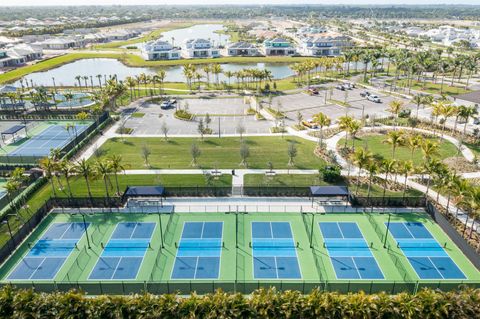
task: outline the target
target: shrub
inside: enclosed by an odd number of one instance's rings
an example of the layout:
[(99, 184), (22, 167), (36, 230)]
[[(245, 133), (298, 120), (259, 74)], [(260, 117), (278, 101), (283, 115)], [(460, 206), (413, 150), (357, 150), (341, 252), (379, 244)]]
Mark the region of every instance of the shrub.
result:
[(177, 119), (189, 121), (193, 120), (193, 114), (187, 111), (187, 110), (180, 109), (176, 111), (175, 111), (174, 115)]
[(324, 181), (330, 183), (337, 182), (341, 180), (341, 170), (339, 166), (325, 166), (319, 170), (320, 174), (322, 174), (323, 178)]

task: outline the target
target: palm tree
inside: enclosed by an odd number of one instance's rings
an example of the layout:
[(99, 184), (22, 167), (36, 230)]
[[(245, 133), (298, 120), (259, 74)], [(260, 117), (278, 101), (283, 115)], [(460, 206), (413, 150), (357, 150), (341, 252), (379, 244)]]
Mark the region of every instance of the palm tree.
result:
[(424, 161), (428, 162), (433, 156), (438, 155), (439, 146), (438, 143), (432, 141), (432, 140), (428, 139), (424, 140), (420, 147), (422, 152)]
[(459, 116), (463, 118), (465, 121), (465, 122), (463, 130), (463, 135), (467, 134), (466, 133), (466, 129), (468, 122), (469, 118), (474, 116), (477, 114), (478, 114), (477, 108), (474, 106), (470, 106), (464, 107), (466, 106), (460, 106), (459, 109)]
[(392, 100), (389, 104), (388, 112), (392, 113), (394, 116), (394, 129), (396, 129), (397, 122), (399, 113), (401, 112), (404, 106), (404, 104), (402, 101), (398, 100)]
[(413, 160), (414, 152), (422, 146), (423, 140), (422, 136), (418, 134), (411, 134), (406, 138), (405, 143), (407, 145), (411, 152), (411, 160)]
[(362, 169), (373, 159), (373, 154), (363, 148), (358, 148), (355, 152), (351, 154), (351, 159), (354, 164), (358, 167), (358, 173), (356, 189), (355, 194), (357, 194), (360, 183), (360, 178)]
[(392, 158), (395, 159), (395, 152), (398, 146), (399, 146), (403, 145), (405, 141), (404, 136), (404, 132), (402, 131), (389, 131), (386, 138), (383, 142), (388, 144), (392, 146)]
[(76, 163), (76, 170), (85, 180), (89, 197), (91, 199), (92, 199), (91, 188), (90, 189), (89, 179), (93, 177), (95, 172), (91, 164), (85, 159), (82, 159)]
[(412, 99), (412, 102), (416, 104), (416, 118), (418, 118), (419, 108), (422, 103), (423, 103), (424, 99), (424, 95), (420, 94), (416, 94)]
[(119, 195), (120, 194), (118, 178), (118, 173), (124, 171), (125, 171), (125, 167), (122, 163), (122, 159), (121, 155), (113, 154), (108, 158), (110, 166), (111, 171), (114, 173), (116, 185), (117, 193), (115, 194)]
[(370, 160), (366, 166), (366, 170), (368, 171), (369, 175), (369, 181), (368, 185), (367, 198), (369, 198), (371, 193), (371, 187), (373, 179), (374, 176), (378, 173), (379, 169), (379, 166), (376, 161)]
[(125, 85), (129, 88), (130, 94), (130, 102), (132, 102), (133, 101), (134, 89), (135, 88), (137, 83), (134, 78), (133, 78), (129, 76), (125, 78)]
[(313, 122), (317, 124), (320, 128), (319, 141), (318, 145), (321, 147), (323, 143), (323, 128), (327, 126), (330, 126), (331, 122), (331, 120), (328, 116), (321, 112), (319, 112), (313, 116)]
[(338, 118), (338, 124), (340, 129), (345, 131), (345, 141), (344, 148), (348, 147), (347, 146), (348, 138), (348, 128), (353, 120), (353, 118), (349, 116), (345, 115)]
[(50, 157), (45, 157), (39, 160), (39, 167), (43, 170), (44, 174), (45, 177), (50, 181), (54, 197), (56, 197), (56, 191), (53, 179), (53, 177), (55, 173), (57, 168), (57, 164), (55, 160)]
[(401, 161), (399, 167), (399, 172), (404, 175), (404, 185), (403, 198), (405, 198), (407, 188), (407, 184), (408, 176), (412, 173), (414, 172), (414, 166), (412, 161)]
[(70, 178), (75, 171), (75, 168), (68, 160), (64, 159), (58, 163), (58, 168), (59, 170), (63, 175), (66, 181), (67, 186), (70, 198), (71, 197), (73, 197), (72, 190), (71, 192)]
[(108, 189), (109, 179), (109, 175), (111, 172), (110, 162), (107, 160), (98, 160), (95, 162), (95, 166), (94, 168), (99, 177), (103, 178), (106, 194), (108, 200), (109, 198), (109, 193)]
[(163, 86), (166, 76), (166, 71), (162, 69), (157, 72), (157, 76), (160, 86), (160, 94), (163, 94)]

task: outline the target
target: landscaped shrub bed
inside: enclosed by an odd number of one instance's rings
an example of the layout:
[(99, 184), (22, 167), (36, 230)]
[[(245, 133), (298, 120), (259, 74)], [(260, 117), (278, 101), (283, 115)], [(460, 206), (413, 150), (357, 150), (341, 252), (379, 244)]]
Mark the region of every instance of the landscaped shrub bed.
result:
[(142, 294), (126, 296), (104, 296), (88, 297), (78, 292), (73, 291), (65, 293), (37, 293), (30, 290), (16, 290), (8, 286), (0, 290), (0, 318), (180, 318), (480, 318), (480, 290), (464, 290), (456, 292), (443, 292), (431, 290), (423, 290), (415, 294), (402, 293), (392, 296), (383, 293), (369, 295), (362, 293), (345, 294), (331, 293), (324, 293), (316, 290), (306, 296), (294, 291), (278, 292), (274, 290), (259, 290), (248, 296), (219, 292), (202, 296), (193, 294), (187, 298), (169, 294), (161, 295)]

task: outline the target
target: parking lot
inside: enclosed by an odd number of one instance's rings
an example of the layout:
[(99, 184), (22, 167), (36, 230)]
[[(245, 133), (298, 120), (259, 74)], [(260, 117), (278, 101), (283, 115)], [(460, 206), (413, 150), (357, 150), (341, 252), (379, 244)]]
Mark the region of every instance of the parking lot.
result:
[[(174, 118), (175, 108), (162, 110), (159, 104), (147, 103), (142, 104), (135, 112), (144, 113), (144, 117), (129, 117), (125, 126), (134, 129), (132, 135), (162, 135), (162, 123), (166, 122), (170, 135), (185, 135), (198, 134), (198, 121), (208, 113), (211, 118), (210, 128), (213, 130), (213, 134), (237, 134), (240, 123), (244, 128), (246, 134), (255, 134), (270, 133), (270, 129), (273, 125), (269, 120), (256, 121), (253, 115), (244, 115), (249, 106), (241, 97), (230, 98), (218, 97), (216, 98), (178, 98), (177, 107), (182, 108), (188, 107), (189, 112), (196, 116), (194, 121), (185, 121)], [(305, 93), (277, 96), (272, 99), (272, 108), (276, 109), (280, 104), (280, 110), (289, 117), (285, 120), (285, 125), (294, 125), (297, 121), (297, 112), (301, 113), (304, 119), (312, 118), (315, 113), (322, 112), (328, 115), (333, 121), (346, 114), (358, 118), (363, 116), (374, 117), (382, 117), (392, 115), (387, 112), (388, 104), (395, 98), (376, 92), (371, 92), (381, 97), (382, 103), (374, 103), (359, 95), (366, 90), (358, 88), (342, 91), (335, 88), (331, 90), (320, 90), (320, 94), (311, 96)], [(331, 99), (342, 102), (346, 100), (351, 106), (347, 107), (332, 103)], [(262, 103), (263, 107), (268, 107), (268, 98), (264, 97)], [(328, 101), (325, 105), (325, 94), (328, 91)], [(415, 110), (415, 106), (410, 104), (406, 106)]]

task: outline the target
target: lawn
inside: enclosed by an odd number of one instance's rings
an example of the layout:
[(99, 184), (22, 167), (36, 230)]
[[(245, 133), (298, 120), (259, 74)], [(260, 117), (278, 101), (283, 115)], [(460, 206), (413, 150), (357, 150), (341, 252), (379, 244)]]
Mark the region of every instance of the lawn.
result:
[[(317, 186), (332, 185), (348, 185), (352, 193), (356, 190), (356, 185), (344, 180), (334, 183), (324, 182), (320, 175), (314, 174), (280, 174), (269, 177), (263, 174), (246, 174), (244, 177), (244, 186), (262, 187), (266, 186), (281, 187), (307, 187), (315, 185)], [(375, 197), (381, 197), (383, 194), (383, 187), (376, 184), (372, 184), (370, 196)], [(368, 192), (368, 184), (360, 184), (358, 192), (358, 196), (367, 196)], [(422, 193), (413, 189), (408, 189), (405, 196), (421, 196)], [(387, 190), (385, 196), (403, 196), (403, 191), (393, 191)]]
[[(411, 89), (413, 90), (422, 91), (428, 93), (436, 94), (440, 94), (441, 83), (426, 82), (425, 84), (413, 79)], [(454, 86), (450, 86), (450, 81), (445, 81), (443, 87), (443, 94), (452, 95), (456, 95), (471, 92), (470, 90), (465, 90), (464, 86), (458, 86), (458, 84), (454, 84)], [(406, 80), (400, 80), (396, 82), (396, 87), (406, 87)], [(408, 90), (408, 86), (406, 89)], [(387, 81), (390, 82), (392, 81)]]
[[(190, 164), (192, 159), (190, 151), (193, 143), (197, 145), (201, 152), (198, 162), (200, 168), (212, 168), (216, 166), (220, 168), (245, 168), (241, 164), (240, 150), (241, 142), (239, 137), (226, 137), (222, 138), (206, 137), (203, 142), (198, 138), (172, 138), (166, 141), (162, 138), (149, 138), (127, 137), (123, 142), (121, 138), (114, 138), (107, 141), (99, 150), (102, 157), (114, 154), (121, 154), (125, 164), (129, 165), (129, 169), (145, 169), (144, 160), (142, 156), (142, 150), (146, 144), (151, 152), (149, 161), (152, 168), (192, 169)], [(288, 168), (288, 160), (287, 150), (290, 142), (295, 143), (298, 155), (295, 159), (295, 164), (292, 168), (305, 168), (317, 169), (326, 163), (312, 153), (317, 144), (295, 137), (244, 137), (244, 141), (249, 148), (250, 155), (247, 159), (249, 168), (266, 168), (270, 160), (275, 168)]]
[(139, 112), (135, 112), (130, 115), (134, 118), (143, 118), (145, 115), (145, 113)]
[[(386, 138), (386, 135), (369, 135), (361, 137), (355, 139), (355, 146), (368, 148), (373, 154), (382, 158), (388, 159), (392, 159), (392, 146), (383, 142)], [(442, 139), (434, 137), (424, 138), (425, 139), (431, 140), (439, 144), (438, 154), (437, 158), (441, 160), (455, 156), (458, 152), (454, 144)], [(406, 146), (400, 146), (396, 148), (395, 154), (395, 158), (399, 160), (411, 160), (416, 164), (422, 163), (424, 159), (421, 150), (415, 150), (412, 157), (412, 151)], [(337, 145), (343, 147), (346, 139), (342, 138)], [(347, 145), (352, 146), (353, 142), (349, 138)]]

